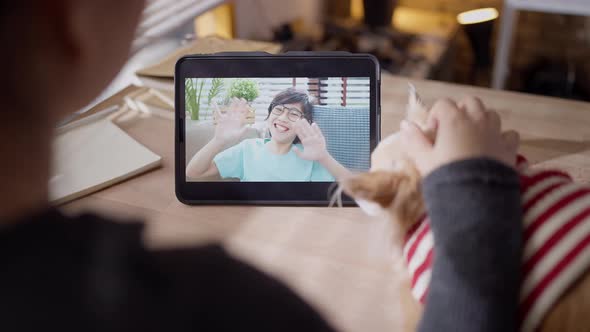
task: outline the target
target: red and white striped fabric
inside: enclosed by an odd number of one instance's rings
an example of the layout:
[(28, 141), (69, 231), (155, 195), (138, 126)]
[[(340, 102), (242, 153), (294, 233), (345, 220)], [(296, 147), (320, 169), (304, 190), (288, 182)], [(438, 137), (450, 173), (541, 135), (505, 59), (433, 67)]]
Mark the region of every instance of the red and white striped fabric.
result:
[[(590, 187), (573, 183), (571, 177), (563, 172), (552, 170), (538, 170), (529, 168), (525, 159), (519, 156), (518, 165), (521, 176), (521, 188), (524, 217), (523, 223), (524, 229), (523, 278), (520, 295), (520, 307), (521, 331), (536, 331), (544, 317), (564, 292), (590, 268)], [(424, 304), (431, 276), (431, 267), (433, 259), (433, 238), (429, 225), (429, 219), (425, 216), (407, 234), (403, 252), (411, 278), (412, 293), (416, 299)]]

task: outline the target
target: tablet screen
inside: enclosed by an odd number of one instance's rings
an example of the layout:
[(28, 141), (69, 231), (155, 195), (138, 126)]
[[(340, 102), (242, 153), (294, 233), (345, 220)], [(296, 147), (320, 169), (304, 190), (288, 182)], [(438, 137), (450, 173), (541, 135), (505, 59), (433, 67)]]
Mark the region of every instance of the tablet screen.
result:
[(369, 170), (370, 157), (370, 77), (279, 77), (254, 78), (185, 78), (185, 119), (186, 181), (297, 182), (332, 182), (349, 173)]

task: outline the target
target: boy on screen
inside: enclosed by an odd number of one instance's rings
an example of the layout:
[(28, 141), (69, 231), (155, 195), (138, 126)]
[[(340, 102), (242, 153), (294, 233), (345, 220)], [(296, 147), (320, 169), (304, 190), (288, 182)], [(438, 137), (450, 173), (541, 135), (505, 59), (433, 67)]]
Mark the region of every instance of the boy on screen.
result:
[(209, 142), (192, 157), (186, 169), (186, 175), (191, 178), (204, 178), (214, 176), (225, 178), (236, 178), (242, 181), (275, 181), (279, 182), (300, 181), (319, 181), (330, 182), (343, 179), (352, 173), (331, 156), (326, 147), (326, 141), (319, 127), (312, 120), (312, 107), (308, 94), (291, 88), (277, 94), (268, 107), (268, 115), (265, 120), (269, 131), (270, 138), (253, 138), (237, 143), (246, 130), (247, 105), (245, 100), (233, 99), (225, 115), (216, 109), (217, 122), (213, 139)]

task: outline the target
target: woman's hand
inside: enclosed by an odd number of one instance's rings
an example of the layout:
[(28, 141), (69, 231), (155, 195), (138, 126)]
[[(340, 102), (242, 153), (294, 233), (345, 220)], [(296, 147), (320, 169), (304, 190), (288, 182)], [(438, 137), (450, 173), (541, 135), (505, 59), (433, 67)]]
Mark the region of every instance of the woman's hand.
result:
[(226, 145), (231, 143), (233, 145), (243, 136), (247, 129), (246, 124), (246, 119), (248, 112), (248, 107), (246, 101), (243, 99), (239, 99), (233, 98), (225, 114), (220, 111), (218, 105), (214, 104), (215, 110), (215, 116), (217, 120), (214, 136), (214, 140)]
[(452, 100), (444, 99), (437, 102), (430, 111), (426, 132), (431, 130), (436, 133), (434, 142), (428, 139), (424, 132), (414, 124), (403, 120), (401, 127), (401, 136), (405, 151), (408, 157), (413, 160), (421, 174), (425, 176), (435, 169), (445, 164), (469, 158), (486, 157), (494, 159), (510, 166), (515, 167), (516, 155), (519, 144), (519, 135), (514, 131), (501, 132), (501, 123), (498, 113), (491, 111), (487, 111), (479, 98), (469, 97), (456, 104)]
[(300, 119), (294, 124), (295, 131), (301, 142), (304, 149), (302, 151), (295, 146), (293, 148), (295, 153), (302, 159), (313, 161), (319, 161), (329, 156), (326, 146), (325, 138), (316, 123), (310, 124), (304, 119)]

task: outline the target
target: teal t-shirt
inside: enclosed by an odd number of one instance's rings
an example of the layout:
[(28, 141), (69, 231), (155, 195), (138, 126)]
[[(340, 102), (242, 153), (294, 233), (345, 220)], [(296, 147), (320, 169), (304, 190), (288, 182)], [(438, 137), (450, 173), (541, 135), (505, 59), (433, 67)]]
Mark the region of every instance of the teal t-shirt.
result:
[[(254, 138), (245, 140), (236, 145), (221, 152), (215, 156), (214, 161), (222, 178), (238, 178), (242, 181), (255, 181), (262, 182), (266, 181), (281, 182), (310, 181), (318, 181), (331, 182), (336, 179), (320, 164), (316, 161), (305, 160), (297, 156), (292, 148), (288, 153), (282, 155), (278, 155), (271, 153), (266, 145), (271, 139)], [(293, 144), (301, 150), (303, 150), (302, 144)]]

